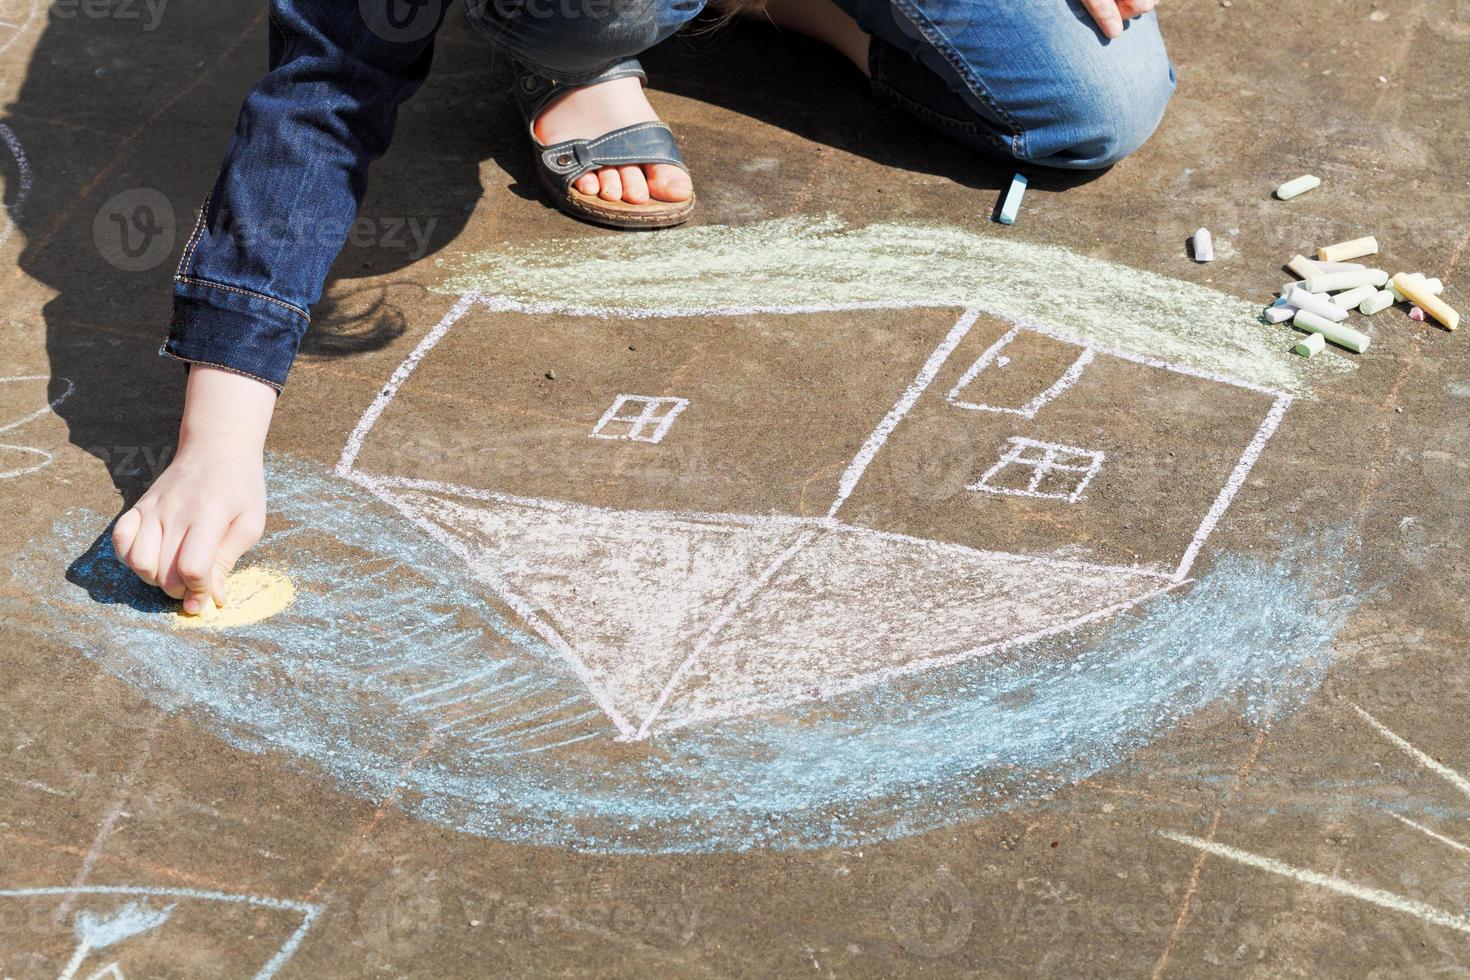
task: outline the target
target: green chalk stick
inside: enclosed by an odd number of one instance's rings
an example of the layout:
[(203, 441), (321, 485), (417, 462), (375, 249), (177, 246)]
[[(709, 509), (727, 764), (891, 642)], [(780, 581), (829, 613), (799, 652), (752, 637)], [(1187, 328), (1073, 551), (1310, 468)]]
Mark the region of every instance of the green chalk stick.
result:
[(1325, 347), (1325, 337), (1319, 333), (1311, 333), (1296, 344), (1293, 349), (1293, 353), (1309, 358), (1321, 352)]
[(1364, 353), (1368, 348), (1372, 339), (1364, 334), (1338, 323), (1304, 310), (1299, 310), (1293, 319), (1293, 326), (1307, 332), (1320, 334), (1333, 343), (1357, 353)]

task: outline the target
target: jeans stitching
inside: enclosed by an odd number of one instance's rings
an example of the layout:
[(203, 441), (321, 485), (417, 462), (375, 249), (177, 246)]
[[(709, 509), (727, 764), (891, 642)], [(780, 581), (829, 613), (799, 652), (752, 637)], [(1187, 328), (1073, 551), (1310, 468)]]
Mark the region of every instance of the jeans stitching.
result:
[(971, 93), (993, 111), (1010, 130), (1015, 153), (1021, 157), (1024, 143), (1024, 129), (990, 92), (936, 25), (916, 7), (912, 0), (892, 0), (893, 5), (901, 11), (924, 38), (946, 61), (962, 80)]
[(188, 364), (195, 364), (219, 369), (258, 381), (272, 388), (279, 394), (283, 392), (283, 385), (277, 383), (255, 374), (227, 365), (181, 355), (168, 350), (166, 341), (159, 351), (160, 356), (167, 357)]
[(194, 285), (207, 288), (214, 288), (262, 300), (281, 307), (305, 319), (309, 322), (310, 318), (308, 314), (300, 308), (288, 302), (255, 291), (188, 276), (180, 275), (175, 277), (177, 282), (188, 285)]
[(213, 190), (211, 190), (200, 210), (194, 231), (192, 232), (176, 273), (177, 278), (187, 275), (188, 266), (202, 238), (208, 212), (212, 202)]

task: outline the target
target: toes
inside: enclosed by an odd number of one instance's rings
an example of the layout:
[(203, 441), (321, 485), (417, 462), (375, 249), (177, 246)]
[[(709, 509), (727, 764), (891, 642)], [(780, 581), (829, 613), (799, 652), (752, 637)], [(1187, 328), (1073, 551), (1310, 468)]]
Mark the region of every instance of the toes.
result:
[(602, 187), (599, 196), (604, 200), (610, 202), (621, 200), (623, 193), (622, 181), (617, 170), (613, 168), (605, 168), (597, 172)]
[(596, 172), (590, 172), (580, 177), (574, 182), (574, 186), (580, 191), (585, 194), (593, 196), (598, 195), (600, 188), (600, 183)]
[(619, 168), (619, 173), (623, 187), (622, 199), (626, 202), (632, 204), (643, 204), (649, 202), (649, 191), (643, 168), (639, 166), (625, 166)]
[(667, 202), (681, 202), (689, 199), (693, 192), (692, 182), (687, 172), (678, 167), (664, 164), (646, 166), (648, 190), (652, 198)]

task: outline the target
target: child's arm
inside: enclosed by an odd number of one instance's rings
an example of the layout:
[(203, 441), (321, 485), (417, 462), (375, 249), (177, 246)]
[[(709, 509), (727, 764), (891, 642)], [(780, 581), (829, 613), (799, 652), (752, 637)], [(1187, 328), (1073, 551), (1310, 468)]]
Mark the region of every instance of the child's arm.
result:
[(184, 601), (184, 611), (196, 615), (207, 600), (223, 606), (226, 599), (224, 580), (240, 556), (257, 542), (263, 531), (266, 511), (263, 449), (276, 398), (274, 389), (258, 381), (223, 370), (196, 366), (190, 373), (177, 450), (169, 466), (137, 504), (117, 521), (113, 534), (115, 553), (143, 580)]
[(365, 192), (369, 165), (389, 148), (398, 108), (426, 79), (446, 2), (436, 0), (403, 5), (399, 0), (270, 0), (270, 71), (251, 88), (214, 188), (186, 245), (175, 281), (174, 315), (163, 353), (191, 364), (177, 455), (151, 489), (115, 524), (115, 551), (139, 576), (185, 602), (185, 611), (195, 612), (211, 597), (223, 604), (223, 576), (262, 533), (265, 514), (263, 447), (277, 392), (281, 391), (331, 264), (341, 249)]

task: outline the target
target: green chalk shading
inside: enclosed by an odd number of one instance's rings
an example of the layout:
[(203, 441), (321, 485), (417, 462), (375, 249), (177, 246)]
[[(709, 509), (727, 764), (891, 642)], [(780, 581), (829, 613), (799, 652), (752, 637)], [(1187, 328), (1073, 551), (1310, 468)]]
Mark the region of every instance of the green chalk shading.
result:
[(1340, 359), (1302, 359), (1289, 354), (1289, 327), (1262, 326), (1257, 304), (1212, 289), (1051, 246), (936, 225), (881, 223), (855, 228), (831, 216), (785, 218), (738, 227), (710, 226), (612, 238), (557, 240), (440, 260), (448, 277), (432, 289), (452, 296), (471, 292), (554, 309), (633, 317), (673, 309), (696, 314), (824, 305), (977, 306), (1005, 319), (1045, 324), (1097, 345), (1118, 348), (1311, 398), (1315, 386), (1355, 369)]

